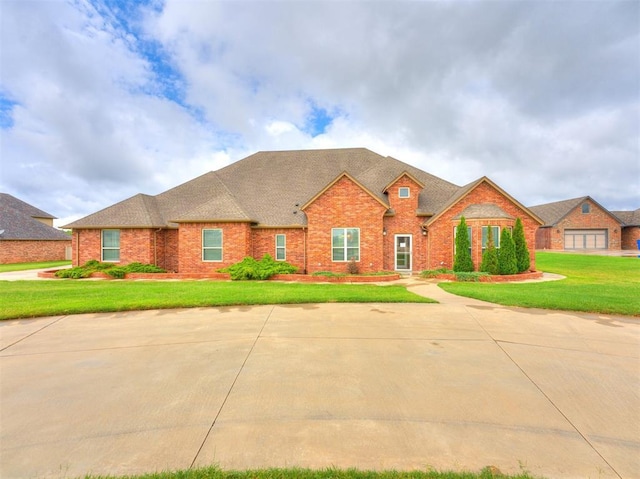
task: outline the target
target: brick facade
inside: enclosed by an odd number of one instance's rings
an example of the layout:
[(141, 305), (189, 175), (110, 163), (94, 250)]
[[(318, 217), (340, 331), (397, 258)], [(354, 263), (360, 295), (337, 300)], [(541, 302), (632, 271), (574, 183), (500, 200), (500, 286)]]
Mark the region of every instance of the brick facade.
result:
[(67, 248), (71, 247), (71, 239), (67, 240), (0, 240), (0, 264), (53, 261), (66, 260)]
[[(480, 266), (482, 253), (482, 226), (513, 227), (518, 216), (522, 220), (531, 256), (531, 270), (535, 269), (535, 232), (539, 224), (528, 212), (488, 182), (482, 182), (423, 229), (426, 218), (417, 214), (418, 200), (422, 187), (408, 175), (403, 175), (386, 189), (390, 209), (348, 175), (343, 175), (303, 208), (298, 214), (306, 215), (307, 227), (256, 227), (247, 222), (181, 223), (178, 229), (122, 229), (120, 235), (120, 263), (125, 264), (135, 261), (154, 264), (168, 270), (187, 274), (210, 273), (240, 261), (248, 255), (259, 259), (267, 253), (276, 258), (275, 241), (277, 233), (286, 235), (286, 261), (298, 267), (300, 272), (312, 273), (320, 271), (346, 273), (348, 261), (332, 261), (332, 228), (358, 228), (360, 232), (360, 258), (357, 264), (360, 272), (392, 271), (396, 268), (395, 243), (397, 235), (411, 236), (412, 244), (412, 271), (453, 266), (454, 229), (459, 222), (459, 216), (468, 206), (476, 204), (492, 204), (501, 208), (510, 218), (466, 218), (471, 229), (472, 258), (476, 267)], [(73, 231), (73, 265), (82, 264), (91, 259), (101, 259), (101, 229), (81, 229)], [(202, 236), (203, 229), (221, 229), (223, 237), (222, 261), (203, 261)], [(399, 198), (400, 187), (410, 188), (409, 198)]]
[(285, 235), (285, 261), (297, 267), (299, 272), (302, 273), (306, 270), (305, 255), (305, 247), (306, 233), (303, 228), (255, 228), (252, 232), (253, 251), (251, 256), (257, 259), (261, 259), (266, 254), (270, 254), (275, 260), (276, 256), (276, 235), (281, 234)]
[(468, 226), (472, 228), (470, 241), (474, 266), (478, 269), (482, 260), (482, 226), (514, 227), (517, 218), (521, 219), (531, 259), (530, 269), (535, 271), (535, 233), (540, 225), (527, 211), (516, 204), (487, 182), (482, 182), (474, 189), (428, 226), (427, 243), (427, 269), (436, 269), (441, 267), (452, 268), (454, 260), (454, 229), (460, 223), (458, 218), (467, 207), (476, 204), (495, 204), (511, 217), (510, 219), (502, 218), (495, 219), (489, 218), (465, 218)]
[[(416, 212), (418, 208), (418, 198), (422, 187), (407, 175), (404, 175), (387, 189), (388, 199), (391, 209), (396, 213), (392, 216), (384, 216), (384, 230), (386, 234), (384, 238), (384, 269), (390, 271), (396, 268), (396, 235), (411, 235), (412, 269), (416, 271), (427, 269), (427, 239), (422, 228), (425, 218), (417, 216)], [(399, 188), (409, 188), (409, 198), (399, 198)]]
[(621, 241), (622, 249), (627, 250), (638, 250), (637, 242), (640, 238), (640, 226), (628, 226), (622, 229)]
[[(622, 231), (621, 224), (607, 211), (591, 200), (587, 199), (584, 203), (580, 204), (556, 224), (542, 228), (538, 232), (536, 238), (536, 249), (565, 250), (565, 230), (606, 230), (607, 245), (606, 249), (613, 250), (619, 250), (622, 246)], [(589, 213), (582, 213), (582, 204), (589, 204)]]
[(307, 273), (322, 271), (346, 273), (347, 261), (336, 262), (332, 261), (332, 228), (360, 228), (360, 258), (357, 264), (360, 272), (372, 272), (384, 270), (383, 251), (383, 216), (387, 209), (384, 205), (347, 176), (343, 176), (322, 194), (304, 208), (308, 224), (307, 247)]
[[(184, 223), (180, 225), (178, 236), (178, 271), (182, 273), (203, 273), (216, 271), (217, 269), (224, 268), (240, 261), (252, 253), (252, 238), (251, 227), (249, 223), (240, 222), (234, 223)], [(203, 261), (202, 237), (204, 229), (222, 229), (222, 261)]]

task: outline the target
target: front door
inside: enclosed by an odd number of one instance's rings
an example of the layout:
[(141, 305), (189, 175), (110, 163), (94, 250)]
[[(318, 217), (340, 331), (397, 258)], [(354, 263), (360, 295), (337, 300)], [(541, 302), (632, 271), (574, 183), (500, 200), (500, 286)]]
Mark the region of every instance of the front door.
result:
[(412, 267), (412, 235), (395, 235), (395, 269), (398, 271), (411, 271)]

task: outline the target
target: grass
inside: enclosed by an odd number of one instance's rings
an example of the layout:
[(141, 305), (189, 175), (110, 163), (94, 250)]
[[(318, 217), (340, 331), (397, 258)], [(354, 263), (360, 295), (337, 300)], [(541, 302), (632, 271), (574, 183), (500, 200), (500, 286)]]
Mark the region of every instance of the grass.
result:
[(536, 254), (536, 268), (542, 271), (560, 274), (566, 276), (565, 280), (535, 283), (508, 283), (504, 284), (482, 283), (440, 283), (441, 288), (451, 293), (504, 305), (559, 310), (563, 310), (620, 315), (640, 316), (640, 259), (633, 257), (618, 257), (542, 252)]
[[(214, 467), (172, 472), (165, 472), (131, 476), (123, 476), (118, 479), (490, 479), (497, 477), (504, 479), (534, 479), (531, 475), (524, 473), (516, 475), (498, 475), (493, 473), (490, 467), (484, 468), (480, 473), (466, 472), (441, 472), (428, 470), (424, 471), (362, 471), (354, 469), (338, 469), (332, 468), (319, 470), (301, 469), (271, 469), (236, 471), (227, 471)], [(115, 476), (86, 476), (86, 479), (115, 479)]]
[(369, 302), (392, 303), (402, 302), (427, 303), (434, 301), (409, 292), (401, 285), (319, 284), (264, 282), (166, 281), (109, 281), (41, 280), (37, 281), (0, 281), (0, 319), (9, 319), (97, 312), (109, 312), (135, 310), (201, 307), (270, 304), (299, 304), (336, 302), (365, 303)]
[(72, 261), (51, 261), (47, 262), (21, 263), (4, 264), (0, 264), (0, 273), (5, 272), (10, 272), (37, 269), (54, 268), (62, 266), (70, 265)]

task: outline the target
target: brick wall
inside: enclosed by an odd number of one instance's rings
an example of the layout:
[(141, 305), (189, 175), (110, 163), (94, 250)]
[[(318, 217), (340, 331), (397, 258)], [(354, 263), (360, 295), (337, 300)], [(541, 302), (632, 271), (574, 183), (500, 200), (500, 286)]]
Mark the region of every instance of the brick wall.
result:
[(638, 250), (637, 241), (640, 240), (640, 226), (629, 226), (622, 229), (621, 241), (622, 249), (627, 250)]
[(286, 238), (286, 256), (285, 261), (297, 267), (300, 274), (305, 271), (305, 231), (301, 228), (297, 229), (291, 228), (256, 228), (252, 230), (253, 240), (252, 239), (253, 249), (252, 256), (259, 260), (267, 253), (276, 259), (275, 238), (277, 234), (284, 234)]
[[(422, 233), (422, 228), (425, 218), (416, 216), (418, 205), (419, 194), (422, 188), (406, 175), (398, 179), (387, 191), (390, 206), (395, 212), (395, 216), (384, 217), (384, 228), (386, 232), (384, 239), (384, 270), (394, 271), (395, 267), (395, 247), (396, 235), (411, 235), (412, 247), (412, 271), (421, 271), (427, 268), (427, 238)], [(399, 191), (400, 187), (409, 187), (410, 193), (410, 198), (399, 198)]]
[(66, 248), (71, 246), (71, 239), (67, 240), (58, 240), (52, 241), (42, 240), (38, 241), (32, 240), (0, 240), (0, 264), (65, 260), (65, 256)]
[(590, 200), (587, 200), (590, 206), (590, 213), (582, 213), (582, 204), (579, 205), (556, 225), (550, 228), (550, 236), (549, 243), (547, 247), (552, 250), (564, 250), (564, 241), (565, 229), (607, 229), (608, 249), (613, 250), (617, 250), (621, 249), (621, 226), (619, 222), (611, 217), (609, 213)]
[[(120, 229), (120, 264), (128, 264), (134, 262), (149, 264), (156, 264), (160, 267), (172, 271), (177, 268), (177, 230), (161, 230), (153, 229), (133, 228), (131, 229)], [(81, 229), (73, 231), (72, 240), (72, 257), (74, 266), (81, 265), (90, 260), (102, 261), (101, 240), (101, 229)]]
[(383, 216), (387, 208), (379, 202), (349, 178), (345, 176), (340, 179), (313, 202), (304, 209), (308, 219), (307, 258), (307, 269), (309, 273), (320, 271), (346, 272), (347, 262), (332, 262), (331, 238), (332, 228), (360, 228), (360, 260), (358, 264), (360, 272), (372, 272), (384, 270), (383, 253)]
[[(218, 269), (223, 268), (240, 261), (247, 256), (251, 256), (253, 251), (251, 227), (249, 223), (181, 223), (178, 234), (178, 272), (183, 273), (201, 273), (212, 272)], [(202, 229), (223, 229), (223, 260), (219, 261), (202, 261)]]
[(428, 227), (427, 244), (427, 269), (436, 269), (440, 267), (452, 268), (454, 259), (454, 230), (460, 220), (454, 218), (460, 215), (464, 209), (473, 204), (480, 204), (487, 203), (496, 205), (515, 219), (473, 219), (465, 218), (468, 225), (472, 227), (471, 245), (472, 249), (472, 259), (477, 270), (482, 260), (482, 238), (481, 226), (514, 227), (516, 217), (521, 219), (531, 259), (531, 270), (535, 270), (535, 235), (539, 225), (526, 211), (515, 204), (488, 183), (483, 182)]

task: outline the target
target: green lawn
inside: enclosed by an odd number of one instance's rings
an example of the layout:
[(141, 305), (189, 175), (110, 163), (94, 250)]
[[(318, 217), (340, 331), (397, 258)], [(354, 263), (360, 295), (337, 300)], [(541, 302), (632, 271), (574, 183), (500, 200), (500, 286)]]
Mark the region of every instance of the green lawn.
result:
[(5, 272), (21, 271), (26, 270), (35, 269), (54, 268), (62, 266), (70, 265), (72, 261), (52, 261), (48, 262), (22, 263), (0, 264), (0, 273)]
[[(118, 479), (490, 479), (497, 477), (504, 479), (530, 479), (534, 477), (524, 472), (517, 475), (495, 475), (488, 466), (479, 473), (465, 472), (411, 471), (363, 471), (352, 469), (341, 470), (333, 468), (320, 470), (298, 469), (272, 469), (237, 471), (227, 471), (214, 467), (200, 469), (170, 472), (156, 473), (134, 476), (123, 476)], [(86, 476), (86, 479), (115, 479), (116, 476)]]
[(494, 284), (488, 283), (440, 283), (440, 287), (451, 293), (504, 305), (587, 312), (640, 316), (640, 259), (635, 257), (616, 257), (544, 252), (536, 254), (536, 269), (566, 276), (565, 280), (536, 283), (521, 283)]
[(22, 318), (96, 312), (107, 312), (133, 310), (202, 307), (240, 305), (322, 303), (331, 302), (350, 302), (354, 303), (371, 302), (389, 303), (402, 302), (427, 303), (434, 301), (409, 292), (405, 287), (398, 285), (381, 286), (366, 284), (314, 284), (274, 282), (158, 281), (98, 281), (76, 280), (41, 280), (37, 281), (0, 281), (0, 319)]

